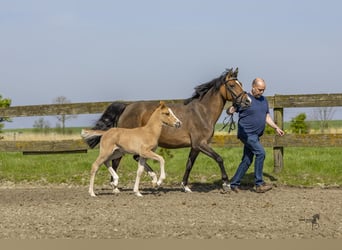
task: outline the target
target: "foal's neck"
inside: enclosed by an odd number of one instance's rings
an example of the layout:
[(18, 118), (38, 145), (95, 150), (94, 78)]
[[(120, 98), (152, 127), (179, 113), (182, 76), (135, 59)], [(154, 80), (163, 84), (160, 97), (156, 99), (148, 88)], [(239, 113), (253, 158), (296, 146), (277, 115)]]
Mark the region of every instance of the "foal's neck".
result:
[(144, 127), (154, 134), (156, 134), (159, 138), (162, 129), (163, 123), (162, 125), (161, 116), (161, 112), (159, 108), (157, 108), (152, 114), (148, 121)]

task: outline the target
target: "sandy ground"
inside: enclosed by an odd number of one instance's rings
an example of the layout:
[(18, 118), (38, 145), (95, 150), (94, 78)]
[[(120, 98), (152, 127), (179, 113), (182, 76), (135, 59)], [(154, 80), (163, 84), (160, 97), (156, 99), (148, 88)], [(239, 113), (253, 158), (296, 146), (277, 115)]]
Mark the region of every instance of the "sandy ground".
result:
[[(310, 189), (283, 187), (276, 187), (268, 193), (258, 194), (248, 189), (238, 194), (234, 193), (223, 193), (217, 186), (202, 184), (192, 185), (193, 193), (183, 193), (179, 187), (164, 187), (156, 191), (147, 187), (142, 186), (141, 190), (144, 197), (136, 197), (130, 188), (122, 188), (120, 194), (112, 194), (111, 189), (96, 187), (97, 197), (93, 198), (88, 195), (87, 187), (16, 185), (1, 184), (0, 189), (0, 239), (342, 239), (342, 189), (324, 189), (316, 188)], [(319, 220), (312, 219), (315, 214), (319, 214)]]

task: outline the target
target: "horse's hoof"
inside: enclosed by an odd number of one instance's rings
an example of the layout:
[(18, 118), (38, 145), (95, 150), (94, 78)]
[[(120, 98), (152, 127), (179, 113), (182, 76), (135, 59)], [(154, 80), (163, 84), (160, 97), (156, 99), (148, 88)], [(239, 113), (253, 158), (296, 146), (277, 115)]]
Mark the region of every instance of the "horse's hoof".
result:
[(226, 192), (230, 191), (231, 189), (230, 184), (228, 183), (223, 183), (222, 186), (223, 191)]
[(187, 186), (189, 185), (184, 185), (184, 183), (181, 183), (181, 186), (184, 192), (187, 193), (192, 193), (192, 190)]
[(120, 193), (120, 191), (117, 187), (113, 189), (113, 193), (116, 194)]
[(160, 187), (162, 183), (162, 181), (160, 180), (157, 182), (157, 186)]

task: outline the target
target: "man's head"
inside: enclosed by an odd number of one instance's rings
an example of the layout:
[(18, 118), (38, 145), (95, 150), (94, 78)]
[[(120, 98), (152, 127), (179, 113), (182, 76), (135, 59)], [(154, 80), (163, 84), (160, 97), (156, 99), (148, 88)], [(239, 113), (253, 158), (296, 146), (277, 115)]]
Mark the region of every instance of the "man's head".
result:
[(266, 86), (265, 81), (261, 78), (255, 78), (252, 83), (252, 92), (251, 90), (252, 95), (256, 98), (260, 98), (263, 94), (266, 88)]

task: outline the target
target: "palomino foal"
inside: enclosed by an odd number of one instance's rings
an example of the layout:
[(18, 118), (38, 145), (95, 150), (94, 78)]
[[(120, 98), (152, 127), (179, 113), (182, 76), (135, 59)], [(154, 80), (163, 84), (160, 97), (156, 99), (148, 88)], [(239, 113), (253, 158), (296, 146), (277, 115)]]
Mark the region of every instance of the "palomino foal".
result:
[(134, 193), (138, 196), (143, 196), (139, 191), (139, 184), (142, 173), (144, 170), (144, 164), (147, 159), (153, 159), (159, 161), (160, 165), (160, 176), (158, 182), (156, 177), (153, 182), (153, 184), (161, 185), (166, 176), (164, 166), (165, 162), (162, 156), (159, 155), (154, 152), (158, 145), (158, 140), (160, 136), (163, 125), (166, 125), (177, 128), (181, 126), (181, 122), (174, 114), (170, 108), (165, 105), (165, 103), (161, 101), (158, 107), (156, 108), (145, 126), (134, 128), (119, 128), (115, 127), (106, 131), (96, 130), (89, 130), (83, 129), (81, 135), (84, 139), (88, 139), (94, 136), (101, 136), (100, 147), (100, 153), (96, 160), (92, 165), (89, 190), (89, 194), (94, 197), (96, 196), (94, 192), (94, 181), (97, 170), (103, 164), (105, 164), (114, 180), (113, 185), (115, 190), (118, 191), (117, 187), (119, 178), (116, 172), (110, 165), (110, 161), (121, 157), (126, 153), (139, 155), (138, 167), (136, 179), (134, 187)]

